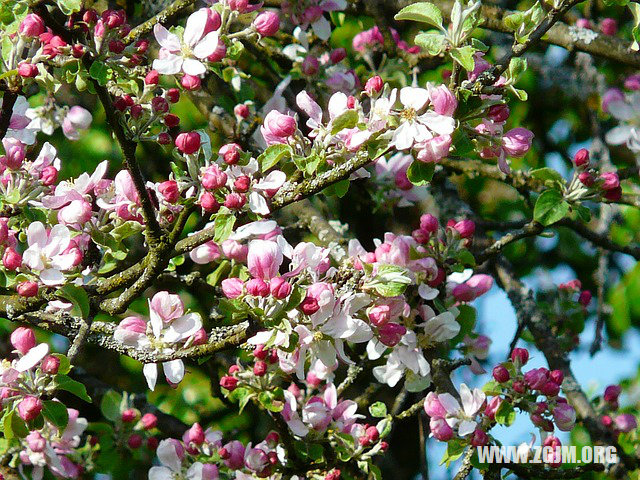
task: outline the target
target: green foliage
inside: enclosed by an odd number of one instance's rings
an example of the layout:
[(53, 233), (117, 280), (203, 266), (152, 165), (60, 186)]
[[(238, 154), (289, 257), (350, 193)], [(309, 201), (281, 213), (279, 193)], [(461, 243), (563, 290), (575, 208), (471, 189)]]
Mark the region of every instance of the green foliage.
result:
[(554, 224), (566, 216), (569, 212), (570, 207), (569, 203), (565, 201), (561, 193), (557, 190), (550, 189), (543, 192), (537, 199), (534, 210), (534, 219), (542, 224), (542, 225), (547, 226)]

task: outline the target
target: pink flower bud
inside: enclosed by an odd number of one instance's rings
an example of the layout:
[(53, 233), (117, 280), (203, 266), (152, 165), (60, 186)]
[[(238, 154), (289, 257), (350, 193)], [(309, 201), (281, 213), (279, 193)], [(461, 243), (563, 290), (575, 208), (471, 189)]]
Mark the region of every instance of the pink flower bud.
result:
[(325, 475), (324, 480), (339, 480), (342, 478), (341, 475), (341, 471), (338, 469), (333, 469), (333, 470)]
[(619, 179), (617, 173), (613, 172), (605, 172), (600, 175), (600, 179), (602, 182), (601, 188), (604, 190), (610, 190), (617, 189), (620, 185)]
[(637, 421), (635, 417), (631, 414), (622, 414), (614, 417), (614, 422), (617, 429), (621, 431), (626, 433), (636, 429), (637, 427)]
[(36, 296), (38, 292), (38, 283), (31, 281), (21, 282), (17, 287), (16, 290), (19, 295), (23, 297), (28, 298)]
[(244, 286), (244, 282), (239, 278), (235, 277), (226, 279), (221, 282), (222, 291), (227, 298), (233, 299), (238, 297), (243, 294)]
[(595, 180), (593, 176), (590, 172), (585, 171), (579, 173), (578, 178), (581, 183), (587, 187), (591, 187), (595, 184)]
[(381, 327), (390, 321), (391, 317), (391, 306), (384, 304), (382, 305), (378, 305), (371, 308), (368, 313), (368, 317), (371, 323), (377, 327)]
[(489, 438), (487, 434), (484, 430), (477, 428), (473, 433), (471, 437), (471, 445), (474, 447), (483, 446), (487, 444), (489, 440)]
[(26, 155), (26, 146), (21, 142), (12, 138), (5, 138), (2, 142), (7, 156), (2, 157), (3, 161), (2, 162), (9, 168), (15, 170), (19, 169), (21, 167)]
[(638, 74), (634, 74), (626, 78), (624, 83), (624, 87), (629, 90), (636, 91), (640, 90), (640, 75)]
[(380, 342), (389, 347), (392, 347), (398, 344), (403, 336), (406, 334), (406, 327), (403, 326), (396, 323), (387, 323), (378, 329), (379, 338)]
[(177, 202), (180, 196), (177, 182), (173, 180), (168, 180), (163, 182), (158, 186), (158, 190), (162, 195), (163, 197), (168, 203), (173, 204)]
[(430, 234), (436, 233), (439, 227), (439, 223), (436, 217), (431, 214), (425, 214), (420, 217), (420, 229), (424, 230)]
[(448, 425), (444, 418), (436, 417), (432, 417), (430, 420), (430, 429), (434, 437), (439, 440), (445, 442), (453, 438), (453, 432), (452, 428)]
[(223, 59), (225, 58), (227, 52), (227, 48), (225, 43), (223, 41), (219, 41), (214, 53), (207, 57), (207, 60), (213, 63), (215, 63), (219, 62)]
[(201, 80), (199, 77), (187, 74), (185, 74), (181, 79), (181, 84), (184, 89), (191, 91), (196, 90), (201, 87)]
[(618, 201), (621, 199), (622, 195), (622, 189), (619, 185), (619, 187), (613, 189), (607, 190), (604, 191), (604, 198), (611, 201)]
[(232, 391), (236, 389), (239, 381), (237, 378), (230, 376), (223, 376), (220, 381), (220, 386), (231, 392)]
[(244, 119), (248, 118), (248, 117), (250, 113), (248, 106), (244, 104), (239, 104), (234, 107), (234, 115), (239, 118)]
[(489, 418), (493, 420), (495, 418), (495, 414), (503, 401), (501, 397), (497, 396), (495, 396), (488, 402), (486, 408), (485, 406), (484, 414)]
[(521, 348), (514, 348), (511, 354), (511, 358), (512, 362), (517, 364), (521, 366), (525, 365), (529, 359), (529, 353), (527, 349)]
[(422, 162), (427, 163), (436, 163), (449, 154), (452, 142), (452, 137), (449, 135), (441, 135), (419, 143), (414, 146), (418, 150), (417, 159)]
[(500, 104), (498, 105), (494, 105), (489, 108), (487, 116), (489, 119), (496, 123), (501, 123), (505, 122), (508, 118), (510, 114), (510, 110), (508, 106), (504, 104)]
[(129, 408), (131, 409), (127, 409), (122, 412), (121, 417), (122, 422), (126, 423), (130, 423), (137, 419), (138, 412), (134, 409)]
[(156, 70), (150, 70), (145, 77), (144, 81), (146, 85), (157, 85), (159, 81), (159, 72)]
[(565, 403), (559, 403), (553, 410), (554, 421), (559, 430), (564, 431), (571, 431), (575, 425), (576, 417), (576, 413), (574, 409), (569, 404)]
[(32, 348), (36, 345), (36, 340), (35, 335), (32, 329), (25, 327), (17, 327), (12, 333), (10, 337), (10, 342), (15, 349), (19, 352), (24, 355)]
[(279, 268), (283, 261), (283, 255), (281, 249), (275, 242), (264, 240), (253, 240), (249, 246), (247, 260), (247, 264), (249, 271), (254, 278), (261, 278), (267, 280), (275, 277), (278, 273)]
[(612, 36), (616, 34), (618, 30), (618, 26), (616, 20), (612, 18), (606, 18), (601, 21), (600, 27), (600, 31), (605, 35)]
[(376, 75), (368, 79), (365, 85), (364, 91), (370, 96), (373, 96), (381, 92), (383, 88), (384, 84), (383, 80), (380, 76)]
[(540, 389), (541, 393), (549, 397), (555, 397), (559, 392), (559, 385), (554, 382), (550, 381), (546, 383)]
[(578, 20), (577, 18), (575, 25), (580, 28), (588, 29), (592, 29), (592, 25), (590, 21), (588, 19), (584, 18), (579, 18)]
[(79, 224), (81, 225), (89, 221), (92, 216), (92, 205), (84, 199), (79, 200), (74, 200), (66, 206), (59, 210), (57, 215), (59, 223), (66, 225), (75, 225)]
[(138, 434), (133, 433), (135, 434), (130, 435), (127, 441), (127, 445), (133, 450), (137, 449), (141, 447), (143, 442), (143, 438)]
[(25, 17), (20, 24), (19, 29), (19, 34), (29, 37), (37, 37), (45, 32), (45, 24), (42, 18), (37, 15), (33, 13), (29, 13)]
[(574, 156), (573, 161), (576, 167), (587, 167), (589, 164), (589, 152), (588, 150), (583, 148), (583, 149), (578, 150)]
[[(68, 112), (65, 118), (67, 120), (72, 124), (74, 128), (82, 130), (88, 129), (91, 125), (93, 119), (91, 113), (83, 107), (77, 106), (72, 106)], [(131, 99), (131, 106), (133, 103)]]
[(311, 55), (307, 55), (303, 61), (301, 67), (302, 72), (304, 75), (311, 76), (315, 75), (319, 69), (319, 64), (318, 60), (315, 56)]
[(619, 385), (610, 385), (605, 388), (603, 397), (606, 402), (611, 403), (617, 403), (620, 394), (622, 390)]
[(472, 237), (475, 232), (475, 223), (471, 220), (466, 219), (457, 222), (452, 225), (452, 228), (457, 231), (461, 238), (468, 238)]
[(31, 63), (25, 62), (21, 62), (18, 67), (18, 73), (21, 77), (26, 78), (32, 78), (36, 77), (38, 73), (38, 69), (37, 65)]
[(472, 302), (475, 298), (475, 294), (472, 288), (465, 283), (455, 286), (451, 292), (456, 301), (461, 302)]
[(233, 192), (226, 195), (224, 203), (224, 206), (232, 210), (239, 210), (245, 205), (246, 201), (246, 196), (239, 193)]
[(438, 87), (431, 89), (430, 94), (431, 102), (436, 113), (447, 116), (453, 116), (457, 107), (457, 100), (450, 90), (445, 85), (441, 85)]
[(169, 108), (169, 105), (167, 101), (164, 97), (156, 96), (151, 101), (151, 106), (154, 113), (158, 113), (160, 114), (168, 112)]
[(291, 116), (282, 114), (276, 110), (272, 110), (267, 114), (261, 127), (261, 132), (264, 139), (268, 145), (287, 142), (288, 138), (294, 134), (297, 128), (297, 121)]
[(333, 64), (336, 64), (340, 62), (346, 58), (347, 53), (345, 49), (346, 48), (336, 48), (330, 52), (330, 59)]
[(592, 295), (590, 291), (589, 290), (585, 290), (581, 292), (579, 296), (578, 301), (583, 307), (587, 307), (591, 301), (592, 297)]
[(57, 374), (60, 366), (61, 361), (58, 357), (51, 355), (47, 355), (42, 361), (41, 365), (41, 369), (43, 373), (51, 375)]
[(109, 51), (115, 54), (119, 54), (123, 52), (125, 48), (125, 44), (122, 41), (118, 40), (111, 40), (108, 45)]
[(496, 381), (500, 383), (504, 383), (508, 381), (510, 379), (510, 375), (508, 370), (502, 365), (495, 366), (492, 372), (493, 377)]
[(225, 256), (230, 259), (235, 260), (239, 262), (246, 262), (248, 253), (248, 246), (242, 244), (235, 240), (229, 239), (222, 242), (222, 250)]
[(407, 191), (412, 189), (413, 185), (408, 178), (406, 171), (401, 169), (396, 172), (394, 179), (395, 184), (400, 190)]
[(258, 33), (266, 37), (275, 35), (278, 31), (280, 27), (280, 20), (278, 14), (272, 11), (264, 11), (255, 18), (253, 22), (253, 26)]
[(221, 188), (225, 186), (227, 181), (227, 176), (218, 166), (214, 164), (207, 168), (204, 172), (202, 176), (202, 183), (203, 187), (209, 190), (213, 190)]
[(237, 164), (240, 159), (240, 153), (242, 150), (240, 146), (236, 143), (230, 143), (222, 146), (219, 150), (219, 155), (223, 157), (224, 162), (229, 165), (233, 165)]
[(175, 141), (175, 145), (181, 153), (186, 154), (194, 154), (199, 150), (201, 143), (200, 135), (196, 132), (183, 132), (178, 135)]
[(529, 371), (524, 374), (524, 380), (528, 386), (532, 389), (538, 390), (542, 388), (546, 384), (548, 380), (548, 370), (542, 366), (541, 368), (533, 369)]
[(145, 413), (140, 420), (141, 424), (145, 431), (146, 430), (150, 430), (156, 427), (158, 422), (157, 416), (151, 413)]
[(605, 92), (602, 98), (602, 111), (609, 113), (609, 104), (616, 102), (623, 102), (625, 98), (623, 93), (620, 89), (616, 88), (611, 88)]
[(309, 297), (305, 297), (300, 305), (300, 310), (307, 315), (312, 315), (317, 312), (320, 308), (318, 302), (315, 298)]
[(446, 416), (447, 412), (443, 405), (441, 403), (438, 396), (435, 392), (429, 392), (426, 397), (424, 401), (424, 409), (427, 415), (431, 417), (440, 417), (444, 418)]
[(530, 130), (521, 127), (517, 127), (505, 133), (502, 140), (502, 144), (505, 151), (509, 156), (518, 157), (524, 156), (530, 149), (534, 135)]
[(27, 396), (19, 403), (17, 408), (20, 418), (27, 422), (35, 419), (40, 413), (42, 411), (43, 405), (40, 399), (36, 397), (32, 396)]
[(292, 286), (282, 277), (276, 277), (271, 279), (270, 284), (270, 291), (272, 296), (277, 299), (284, 299), (288, 297), (292, 290)]
[(549, 377), (551, 381), (552, 381), (558, 385), (561, 385), (564, 379), (564, 375), (562, 371), (560, 370), (554, 370), (549, 373)]
[(166, 95), (167, 98), (169, 102), (173, 103), (177, 103), (179, 101), (180, 97), (180, 91), (176, 88), (171, 88), (167, 90)]
[(37, 431), (32, 431), (26, 438), (27, 445), (32, 452), (39, 453), (44, 452), (47, 443), (45, 438)]
[(251, 183), (251, 179), (248, 176), (244, 175), (239, 177), (234, 181), (234, 188), (237, 192), (242, 193), (246, 193), (249, 189)]
[(202, 428), (199, 423), (194, 423), (192, 427), (188, 430), (187, 430), (183, 436), (183, 440), (185, 444), (192, 443), (196, 445), (200, 445), (204, 443), (205, 439), (205, 434)]
[(269, 286), (264, 280), (257, 278), (249, 279), (246, 284), (247, 292), (249, 295), (259, 297), (266, 297), (269, 293)]
[(50, 186), (56, 183), (58, 175), (58, 170), (53, 166), (51, 165), (44, 168), (40, 174), (40, 179), (44, 186)]
[(267, 363), (261, 360), (257, 360), (254, 365), (253, 370), (254, 375), (260, 377), (265, 375), (267, 371), (268, 368)]
[(20, 254), (16, 250), (11, 247), (6, 248), (4, 253), (2, 259), (3, 266), (7, 269), (11, 271), (15, 271), (21, 266), (22, 262), (22, 258)]

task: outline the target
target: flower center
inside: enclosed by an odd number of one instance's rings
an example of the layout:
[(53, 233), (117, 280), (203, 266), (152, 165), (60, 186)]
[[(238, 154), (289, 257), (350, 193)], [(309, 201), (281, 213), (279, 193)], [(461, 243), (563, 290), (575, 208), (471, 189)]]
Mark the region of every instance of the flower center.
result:
[(401, 118), (402, 118), (406, 121), (413, 121), (416, 119), (417, 115), (416, 110), (413, 108), (405, 108), (400, 114)]

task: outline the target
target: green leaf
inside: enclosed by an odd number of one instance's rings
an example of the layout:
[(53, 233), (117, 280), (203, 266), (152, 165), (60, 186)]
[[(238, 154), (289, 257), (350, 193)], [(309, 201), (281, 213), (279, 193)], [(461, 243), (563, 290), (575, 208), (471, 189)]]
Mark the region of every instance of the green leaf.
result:
[(381, 417), (386, 417), (387, 413), (387, 409), (386, 405), (382, 402), (378, 401), (373, 404), (369, 407), (369, 410), (370, 414), (374, 417), (383, 418)]
[(15, 410), (8, 410), (3, 417), (3, 434), (6, 439), (9, 440), (16, 437), (23, 438), (27, 436), (29, 432), (28, 428), (25, 422), (19, 416)]
[(349, 129), (353, 128), (357, 125), (359, 117), (357, 111), (353, 109), (348, 109), (348, 110), (332, 120), (332, 125), (331, 134), (334, 135), (345, 129)]
[(502, 390), (499, 383), (495, 380), (494, 381), (493, 379), (489, 381), (482, 387), (482, 391), (487, 395), (492, 396), (496, 396), (501, 394)]
[(445, 36), (439, 33), (428, 33), (424, 32), (417, 34), (414, 40), (414, 43), (419, 46), (426, 50), (430, 55), (435, 56), (439, 55), (444, 49), (445, 43)]
[(42, 413), (45, 418), (49, 420), (52, 424), (61, 429), (63, 429), (67, 426), (68, 422), (68, 414), (66, 406), (60, 402), (51, 400), (43, 401), (43, 406)]
[(54, 353), (50, 355), (57, 358), (60, 360), (60, 364), (58, 370), (58, 374), (66, 375), (71, 369), (70, 361), (69, 360), (66, 356), (66, 355), (55, 353)]
[(84, 319), (88, 318), (90, 310), (90, 304), (87, 292), (82, 288), (78, 286), (70, 284), (68, 284), (57, 290), (57, 295), (69, 301), (73, 304), (73, 309), (72, 313), (76, 316), (80, 316)]
[(530, 174), (533, 177), (544, 182), (548, 181), (553, 183), (557, 183), (560, 185), (564, 185), (565, 181), (563, 177), (555, 170), (547, 167), (536, 169), (531, 171)]
[(562, 194), (556, 190), (551, 189), (543, 192), (537, 199), (534, 209), (534, 219), (545, 226), (551, 225), (565, 217), (569, 211), (570, 206), (569, 203), (564, 200)]
[(507, 401), (503, 401), (500, 405), (498, 409), (495, 414), (495, 418), (497, 423), (508, 427), (512, 425), (516, 418), (516, 413), (512, 405)]
[(233, 228), (235, 224), (236, 218), (233, 214), (217, 213), (214, 223), (214, 230), (215, 232), (213, 241), (216, 243), (220, 243), (227, 239), (231, 234), (233, 232)]
[(82, 7), (82, 0), (57, 0), (58, 6), (62, 12), (66, 15), (71, 15), (72, 13), (80, 11)]
[(378, 269), (376, 276), (369, 282), (364, 285), (364, 288), (373, 289), (380, 295), (386, 297), (391, 297), (401, 295), (409, 284), (411, 283), (411, 279), (407, 275), (407, 271), (400, 266), (382, 264)]
[(443, 19), (442, 14), (438, 7), (432, 3), (426, 2), (419, 2), (410, 5), (404, 8), (394, 16), (395, 20), (410, 20), (429, 24), (440, 29), (443, 29), (442, 25)]
[(104, 63), (100, 61), (94, 61), (91, 65), (89, 72), (90, 77), (97, 81), (99, 85), (104, 86), (108, 83), (107, 82), (111, 76), (111, 71), (109, 67)]
[(272, 412), (279, 412), (283, 410), (284, 406), (284, 397), (283, 392), (281, 388), (274, 391), (264, 391), (259, 394), (258, 399), (261, 405), (266, 409)]
[(335, 184), (331, 185), (323, 190), (322, 193), (327, 196), (337, 196), (341, 198), (345, 196), (349, 188), (351, 182), (347, 179), (335, 183)]
[(265, 172), (275, 165), (287, 154), (291, 155), (291, 147), (286, 144), (275, 144), (268, 147), (257, 159), (258, 163), (260, 166), (262, 172)]
[(87, 402), (91, 403), (91, 397), (87, 393), (86, 387), (81, 383), (77, 381), (72, 379), (66, 375), (58, 374), (55, 378), (56, 388), (58, 389), (67, 391), (73, 394), (79, 398)]
[(527, 60), (520, 57), (515, 57), (511, 59), (507, 72), (507, 78), (514, 84), (527, 69)]
[(107, 419), (115, 422), (121, 418), (121, 414), (120, 407), (123, 399), (122, 395), (112, 390), (110, 390), (103, 396), (100, 405), (100, 410), (103, 416)]
[(425, 185), (431, 181), (433, 177), (435, 170), (435, 163), (428, 163), (422, 162), (418, 160), (414, 160), (414, 161), (409, 167), (407, 171), (407, 177), (411, 182), (413, 184), (417, 186), (421, 186)]
[(453, 49), (449, 52), (452, 58), (466, 70), (469, 71), (473, 71), (475, 63), (474, 59), (475, 49), (469, 45), (459, 48)]

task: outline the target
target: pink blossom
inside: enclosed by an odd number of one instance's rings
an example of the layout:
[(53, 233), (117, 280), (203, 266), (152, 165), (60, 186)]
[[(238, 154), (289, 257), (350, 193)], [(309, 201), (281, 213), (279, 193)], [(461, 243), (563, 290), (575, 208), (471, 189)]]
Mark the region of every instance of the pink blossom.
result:
[(287, 143), (288, 139), (294, 134), (297, 128), (297, 123), (294, 117), (282, 114), (276, 110), (271, 110), (266, 116), (260, 130), (265, 141), (269, 145), (281, 143)]
[(59, 285), (64, 282), (64, 276), (62, 272), (69, 270), (75, 266), (76, 255), (72, 252), (67, 253), (71, 240), (71, 233), (65, 225), (55, 225), (48, 233), (41, 222), (34, 222), (27, 228), (27, 242), (29, 246), (23, 256), (24, 264), (33, 270), (38, 272), (43, 283), (48, 286)]
[[(176, 35), (170, 32), (159, 23), (154, 26), (154, 33), (156, 40), (161, 46), (158, 59), (153, 61), (153, 68), (162, 74), (175, 74), (181, 71), (188, 75), (201, 76), (206, 72), (206, 66), (202, 61), (214, 53), (219, 43), (219, 31), (207, 31), (215, 26), (210, 17), (209, 9), (203, 8), (191, 14), (187, 20), (182, 40)], [(190, 52), (185, 55), (185, 51)]]
[(275, 35), (278, 31), (280, 27), (280, 19), (277, 13), (272, 11), (264, 11), (256, 17), (253, 22), (253, 26), (259, 34), (266, 37)]
[(283, 255), (281, 249), (275, 242), (262, 240), (252, 240), (249, 244), (247, 263), (249, 271), (253, 277), (267, 280), (275, 277), (278, 273), (279, 268), (283, 261)]

